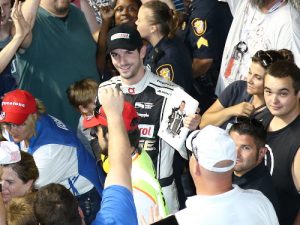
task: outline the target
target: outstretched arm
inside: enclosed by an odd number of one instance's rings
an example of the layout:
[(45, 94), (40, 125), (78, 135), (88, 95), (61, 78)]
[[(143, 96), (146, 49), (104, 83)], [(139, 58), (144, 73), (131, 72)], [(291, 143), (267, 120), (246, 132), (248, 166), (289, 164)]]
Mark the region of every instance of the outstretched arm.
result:
[[(38, 8), (41, 0), (26, 0), (22, 5), (22, 10), (25, 20), (29, 25), (31, 31), (34, 25)], [(26, 36), (21, 45), (21, 48), (25, 49), (29, 47), (32, 41), (32, 36), (30, 31), (29, 35)]]
[(252, 112), (254, 108), (254, 107), (251, 103), (247, 102), (243, 102), (226, 108), (224, 108), (220, 101), (217, 99), (214, 103), (202, 116), (201, 123), (200, 122), (199, 126), (201, 129), (208, 125), (220, 126), (225, 122), (231, 118), (235, 116), (249, 116)]
[(100, 29), (101, 25), (97, 23), (96, 17), (94, 12), (93, 8), (89, 5), (88, 0), (80, 0), (80, 5), (81, 9), (84, 14), (89, 26), (90, 30), (95, 41), (97, 42)]
[(4, 70), (14, 56), (24, 39), (30, 33), (30, 26), (25, 20), (21, 11), (22, 3), (17, 0), (16, 0), (12, 9), (12, 13), (11, 15), (14, 25), (15, 29), (15, 33), (11, 41), (1, 50), (0, 55), (0, 73)]
[(111, 6), (105, 6), (100, 8), (101, 13), (102, 17), (102, 24), (100, 32), (98, 38), (98, 46), (96, 59), (97, 61), (97, 67), (101, 74), (105, 69), (106, 65), (106, 44), (107, 34), (108, 34), (111, 23), (112, 22), (115, 11)]
[(122, 115), (124, 104), (124, 97), (122, 92), (114, 88), (103, 88), (100, 93), (100, 99), (106, 115), (107, 116), (108, 130), (109, 135), (108, 140), (108, 157), (111, 168), (107, 176), (105, 183), (105, 187), (112, 185), (119, 185), (123, 186), (132, 191), (131, 176), (131, 168), (132, 164), (131, 153), (131, 149), (127, 133), (125, 127)]

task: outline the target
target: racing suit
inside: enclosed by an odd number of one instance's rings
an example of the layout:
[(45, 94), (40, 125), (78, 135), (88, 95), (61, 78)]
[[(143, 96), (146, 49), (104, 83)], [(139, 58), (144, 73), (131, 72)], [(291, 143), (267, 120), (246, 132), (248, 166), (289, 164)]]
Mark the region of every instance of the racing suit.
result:
[[(151, 158), (156, 169), (157, 177), (161, 185), (166, 202), (169, 209), (170, 213), (174, 213), (179, 210), (179, 205), (177, 191), (174, 180), (173, 168), (172, 167), (175, 149), (163, 140), (157, 135), (164, 112), (167, 100), (172, 94), (177, 85), (154, 74), (147, 69), (145, 69), (145, 75), (138, 83), (128, 86), (122, 84), (120, 77), (114, 77), (100, 85), (99, 90), (104, 87), (120, 87), (125, 96), (125, 100), (132, 103), (135, 107), (140, 117), (140, 123), (139, 127), (140, 131), (140, 144), (141, 148), (147, 151)], [(187, 152), (184, 145), (179, 151), (180, 155), (186, 159), (187, 159)]]

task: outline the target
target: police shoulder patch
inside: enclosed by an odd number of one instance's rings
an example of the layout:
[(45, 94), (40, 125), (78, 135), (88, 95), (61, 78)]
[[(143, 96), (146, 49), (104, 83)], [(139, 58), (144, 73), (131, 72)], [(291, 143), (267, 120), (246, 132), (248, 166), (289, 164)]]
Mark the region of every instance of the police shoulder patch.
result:
[(192, 20), (191, 24), (193, 28), (193, 30), (195, 34), (195, 35), (200, 36), (204, 34), (207, 28), (207, 24), (205, 20), (201, 20), (200, 18), (196, 18)]
[(160, 66), (156, 69), (156, 74), (162, 77), (167, 80), (173, 81), (174, 77), (174, 72), (173, 68), (171, 64), (164, 64)]

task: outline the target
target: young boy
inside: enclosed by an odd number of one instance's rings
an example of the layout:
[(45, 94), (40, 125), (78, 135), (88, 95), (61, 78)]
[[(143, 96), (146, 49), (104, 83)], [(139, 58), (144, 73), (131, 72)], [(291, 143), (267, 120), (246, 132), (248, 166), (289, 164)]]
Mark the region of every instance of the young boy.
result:
[[(94, 144), (93, 138), (90, 134), (90, 129), (83, 129), (83, 121), (84, 117), (88, 117), (93, 116), (95, 107), (95, 100), (99, 86), (98, 82), (92, 79), (87, 78), (76, 82), (69, 87), (67, 91), (68, 98), (70, 103), (80, 112), (81, 116), (78, 123), (77, 131), (77, 135), (80, 140), (88, 151), (98, 160), (99, 158), (99, 151), (96, 144)], [(94, 142), (97, 143), (97, 140)]]

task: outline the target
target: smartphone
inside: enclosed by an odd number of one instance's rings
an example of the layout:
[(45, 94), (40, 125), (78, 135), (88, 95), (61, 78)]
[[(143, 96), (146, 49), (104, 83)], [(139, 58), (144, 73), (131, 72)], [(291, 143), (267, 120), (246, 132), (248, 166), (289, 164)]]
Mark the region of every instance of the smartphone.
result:
[(151, 224), (152, 225), (179, 225), (176, 219), (175, 215), (171, 215), (161, 220)]

